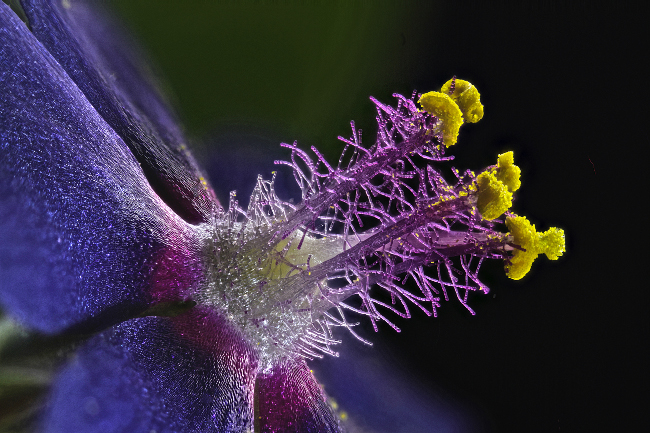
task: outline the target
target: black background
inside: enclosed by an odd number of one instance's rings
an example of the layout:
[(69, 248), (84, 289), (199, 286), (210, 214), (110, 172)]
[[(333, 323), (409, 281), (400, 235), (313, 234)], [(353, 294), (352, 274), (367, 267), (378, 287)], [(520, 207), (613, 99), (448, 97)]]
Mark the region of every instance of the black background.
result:
[(586, 7), (584, 2), (569, 6), (548, 2), (475, 6), (460, 2), (186, 2), (122, 1), (115, 8), (150, 53), (174, 96), (174, 104), (191, 136), (205, 139), (194, 146), (223, 201), (235, 187), (245, 196), (261, 164), (270, 172), (277, 142), (298, 140), (304, 149), (315, 143), (333, 160), (337, 155), (336, 135), (349, 135), (348, 123), (352, 118), (372, 136), (374, 116), (369, 94), (388, 102), (392, 92), (433, 91), (453, 75), (473, 82), (481, 93), (486, 115), (480, 123), (464, 127), (453, 149), (455, 167), (478, 169), (494, 163), (497, 154), (511, 149), (524, 174), (513, 210), (528, 217), (541, 231), (555, 225), (566, 230), (567, 253), (555, 263), (540, 257), (527, 277), (517, 283), (506, 278), (499, 263), (487, 268), (483, 278), (493, 290), (489, 295), (469, 301), (478, 314), (474, 317), (454, 302), (444, 303), (436, 320), (417, 313), (412, 320), (395, 320), (402, 330), (400, 334), (383, 325), (377, 335), (367, 323), (360, 332), (376, 344), (371, 350), (347, 336), (339, 357), (310, 363), (329, 394), (336, 399), (359, 431), (558, 432), (609, 431), (644, 431), (648, 426), (646, 261), (647, 229), (647, 136), (639, 134), (647, 118), (646, 74), (639, 69), (647, 56), (647, 35), (642, 39), (640, 12), (622, 7)]

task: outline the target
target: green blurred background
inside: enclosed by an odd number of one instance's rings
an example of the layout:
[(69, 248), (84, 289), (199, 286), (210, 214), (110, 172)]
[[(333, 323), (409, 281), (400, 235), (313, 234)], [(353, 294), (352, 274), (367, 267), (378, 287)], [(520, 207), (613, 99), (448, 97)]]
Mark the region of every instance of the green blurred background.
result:
[[(349, 341), (341, 348), (341, 358), (311, 363), (332, 395), (336, 396), (363, 431), (409, 432), (420, 431), (516, 432), (586, 431), (587, 426), (622, 431), (642, 414), (636, 395), (648, 395), (637, 375), (645, 358), (633, 355), (639, 345), (638, 330), (644, 326), (641, 304), (612, 293), (612, 288), (639, 287), (611, 268), (625, 251), (626, 261), (638, 256), (629, 253), (632, 236), (608, 235), (603, 232), (617, 222), (612, 216), (629, 214), (639, 197), (619, 183), (622, 173), (643, 173), (638, 152), (642, 142), (632, 132), (634, 124), (644, 124), (643, 110), (636, 110), (630, 98), (643, 78), (638, 69), (640, 14), (617, 6), (587, 8), (585, 2), (484, 2), (481, 7), (465, 2), (404, 1), (189, 1), (119, 0), (113, 6), (152, 57), (168, 87), (172, 102), (195, 145), (201, 163), (208, 166), (225, 157), (240, 170), (229, 178), (254, 177), (260, 159), (271, 165), (277, 143), (297, 140), (304, 149), (314, 144), (335, 162), (340, 148), (335, 136), (349, 134), (349, 121), (354, 119), (372, 142), (375, 114), (368, 95), (390, 103), (392, 92), (433, 91), (454, 74), (475, 84), (481, 93), (486, 115), (478, 124), (465, 126), (453, 151), (456, 167), (478, 169), (494, 163), (497, 153), (512, 149), (524, 175), (514, 210), (529, 216), (541, 231), (554, 224), (567, 230), (568, 254), (556, 263), (540, 258), (527, 278), (517, 283), (506, 279), (498, 263), (484, 275), (494, 292), (470, 302), (479, 314), (472, 316), (452, 302), (442, 306), (438, 320), (425, 318), (423, 314), (397, 324), (404, 330), (400, 335), (385, 327), (375, 336), (367, 326), (364, 334), (376, 343), (372, 350)], [(375, 395), (360, 393), (365, 373)], [(233, 188), (217, 171), (212, 181)], [(642, 265), (628, 262), (627, 270)]]
[(432, 67), (438, 54), (430, 40), (444, 40), (441, 24), (444, 14), (434, 3), (379, 1), (263, 2), (257, 1), (213, 2), (117, 1), (114, 8), (122, 15), (154, 59), (176, 99), (175, 106), (189, 132), (196, 136), (208, 134), (225, 124), (249, 124), (268, 129), (283, 136), (327, 148), (339, 134), (348, 134), (351, 116), (370, 127), (375, 111), (368, 99), (369, 94), (385, 100), (394, 92), (411, 93), (416, 86), (437, 87), (449, 77), (454, 65), (437, 68)]

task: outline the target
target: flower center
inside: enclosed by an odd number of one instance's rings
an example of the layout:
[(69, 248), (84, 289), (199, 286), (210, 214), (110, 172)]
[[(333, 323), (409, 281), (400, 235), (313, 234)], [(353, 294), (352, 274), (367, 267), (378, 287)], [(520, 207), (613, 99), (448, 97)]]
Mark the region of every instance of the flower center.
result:
[(327, 302), (322, 290), (327, 284), (324, 278), (314, 284), (310, 276), (312, 269), (331, 259), (344, 251), (344, 239), (334, 236), (320, 238), (311, 233), (296, 231), (284, 239), (269, 241), (273, 225), (264, 227), (238, 222), (227, 224), (222, 218), (206, 246), (206, 256), (211, 261), (208, 265), (213, 271), (209, 284), (197, 297), (197, 302), (217, 308), (225, 313), (243, 332), (247, 338), (258, 351), (262, 366), (269, 367), (280, 358), (291, 353), (309, 357), (317, 356), (321, 353), (337, 354), (329, 348), (334, 342), (324, 315), (334, 304)]
[[(291, 167), (303, 196), (299, 206), (277, 198), (273, 180), (259, 178), (247, 209), (241, 208), (232, 192), (228, 209), (215, 214), (214, 230), (206, 236), (205, 255), (211, 274), (207, 285), (194, 300), (218, 309), (239, 327), (258, 352), (263, 368), (268, 368), (282, 357), (296, 354), (310, 358), (333, 353), (332, 327), (345, 327), (358, 337), (344, 314), (367, 316), (377, 331), (376, 322), (383, 321), (400, 331), (385, 315), (386, 311), (406, 318), (410, 317), (409, 304), (435, 316), (441, 300), (453, 295), (471, 312), (467, 296), (476, 291), (487, 293), (489, 289), (478, 279), (478, 271), (485, 258), (505, 259), (509, 275), (523, 276), (545, 244), (556, 249), (548, 256), (555, 259), (563, 246), (563, 234), (550, 235), (530, 247), (515, 243), (515, 238), (494, 229), (512, 203), (512, 194), (519, 186), (519, 169), (513, 165), (511, 152), (500, 156), (498, 163), (477, 176), (469, 170), (462, 174), (452, 167), (456, 181), (449, 184), (434, 165), (454, 158), (444, 154), (447, 147), (456, 142), (458, 115), (473, 117), (469, 121), (479, 120), (468, 111), (484, 113), (476, 91), (468, 82), (452, 82), (445, 93), (420, 97), (424, 110), (415, 107), (415, 93), (410, 100), (399, 95), (397, 108), (389, 107), (371, 98), (377, 107), (379, 129), (376, 141), (369, 147), (364, 146), (353, 122), (351, 139), (338, 138), (346, 145), (337, 167), (332, 167), (314, 147), (315, 160), (295, 144), (282, 144), (292, 151), (290, 162), (275, 162)], [(509, 252), (525, 254), (527, 258), (511, 263)], [(444, 122), (455, 122), (452, 129)]]

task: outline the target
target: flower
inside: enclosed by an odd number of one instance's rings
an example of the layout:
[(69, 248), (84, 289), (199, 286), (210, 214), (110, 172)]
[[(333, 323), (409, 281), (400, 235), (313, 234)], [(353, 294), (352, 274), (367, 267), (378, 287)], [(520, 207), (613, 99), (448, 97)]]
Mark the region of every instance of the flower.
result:
[[(25, 0), (22, 4), (29, 28), (4, 4), (0, 4), (1, 67), (0, 182), (0, 302), (20, 323), (45, 333), (95, 332), (58, 373), (39, 423), (43, 431), (269, 431), (340, 431), (342, 427), (304, 360), (337, 352), (333, 328), (344, 327), (356, 336), (351, 317), (366, 316), (374, 325), (381, 320), (398, 330), (390, 315), (409, 317), (414, 306), (434, 317), (443, 300), (455, 298), (469, 310), (468, 296), (490, 291), (477, 275), (484, 259), (503, 259), (509, 276), (520, 279), (541, 251), (554, 260), (564, 251), (563, 233), (557, 228), (539, 236), (531, 225), (508, 211), (520, 181), (512, 153), (500, 155), (497, 163), (478, 174), (453, 170), (456, 180), (448, 183), (441, 171), (463, 123), (479, 121), (483, 114), (479, 92), (467, 81), (452, 79), (436, 92), (397, 98), (396, 108), (371, 98), (377, 109), (378, 133), (368, 147), (354, 124), (338, 165), (330, 165), (315, 147), (309, 155), (295, 143), (282, 145), (291, 151), (290, 161), (277, 161), (292, 171), (303, 195), (298, 205), (277, 196), (273, 180), (259, 179), (246, 210), (232, 193), (226, 210), (221, 206), (187, 149), (185, 139), (157, 93), (144, 81), (137, 54), (104, 17), (83, 3)], [(503, 213), (510, 233), (498, 230)]]

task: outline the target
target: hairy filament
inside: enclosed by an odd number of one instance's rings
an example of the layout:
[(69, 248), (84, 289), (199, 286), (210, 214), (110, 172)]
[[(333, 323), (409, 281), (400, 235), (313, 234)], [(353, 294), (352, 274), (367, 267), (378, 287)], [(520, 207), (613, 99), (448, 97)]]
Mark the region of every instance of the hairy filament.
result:
[[(415, 92), (410, 99), (397, 94), (397, 107), (391, 107), (371, 98), (377, 108), (378, 133), (375, 141), (368, 147), (362, 143), (362, 135), (353, 122), (351, 138), (338, 137), (345, 146), (336, 166), (330, 165), (316, 148), (311, 148), (314, 158), (294, 144), (281, 144), (291, 151), (290, 161), (275, 161), (290, 168), (301, 191), (302, 201), (298, 206), (277, 197), (273, 180), (259, 178), (247, 209), (240, 208), (233, 193), (227, 210), (216, 216), (214, 233), (206, 244), (210, 268), (215, 270), (210, 286), (197, 295), (200, 301), (224, 310), (258, 348), (262, 359), (270, 361), (291, 353), (308, 357), (337, 354), (330, 347), (338, 343), (331, 334), (332, 327), (345, 327), (364, 343), (345, 316), (346, 311), (369, 318), (375, 330), (380, 320), (400, 331), (385, 313), (410, 318), (410, 304), (435, 317), (443, 299), (448, 301), (451, 294), (474, 315), (468, 303), (470, 293), (490, 291), (477, 275), (485, 258), (505, 260), (509, 274), (519, 279), (530, 267), (531, 262), (542, 251), (555, 260), (563, 251), (563, 231), (554, 229), (539, 235), (509, 212), (513, 192), (519, 188), (519, 168), (513, 164), (512, 152), (500, 155), (497, 165), (486, 168), (482, 173), (452, 171), (457, 181), (448, 183), (435, 165), (454, 159), (445, 153), (451, 131), (434, 104), (422, 103), (426, 110), (417, 109)], [(466, 121), (478, 121), (483, 113), (476, 89), (464, 80), (452, 80), (443, 87), (443, 97), (446, 110), (458, 102)], [(509, 226), (517, 227), (514, 236), (497, 230), (505, 211)], [(404, 285), (410, 278), (413, 290)]]

